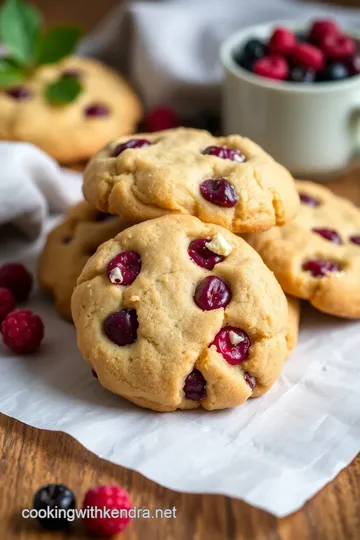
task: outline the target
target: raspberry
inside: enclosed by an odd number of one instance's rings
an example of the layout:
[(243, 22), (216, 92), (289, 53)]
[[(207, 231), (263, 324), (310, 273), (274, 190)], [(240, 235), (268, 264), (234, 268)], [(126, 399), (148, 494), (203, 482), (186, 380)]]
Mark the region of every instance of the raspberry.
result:
[(291, 52), (296, 43), (296, 39), (294, 34), (291, 30), (281, 27), (277, 27), (274, 31), (270, 39), (269, 44), (269, 49), (272, 54), (286, 55)]
[(322, 51), (318, 48), (310, 44), (306, 43), (298, 43), (294, 48), (291, 54), (291, 58), (294, 63), (298, 66), (306, 68), (310, 68), (316, 71), (320, 71), (324, 67), (325, 61), (324, 55)]
[(15, 307), (15, 300), (13, 295), (10, 290), (6, 288), (0, 287), (0, 322), (5, 318), (7, 314), (11, 312)]
[(31, 275), (23, 265), (19, 263), (10, 263), (3, 265), (0, 269), (0, 286), (7, 288), (12, 292), (16, 300), (20, 302), (26, 300), (30, 293), (32, 287), (33, 279)]
[(322, 50), (327, 57), (331, 60), (340, 60), (345, 59), (355, 53), (355, 45), (353, 40), (349, 36), (343, 35), (333, 34), (325, 35), (320, 44)]
[(150, 132), (159, 131), (174, 128), (179, 126), (179, 121), (175, 112), (171, 108), (164, 106), (159, 106), (159, 107), (152, 109), (148, 114), (145, 121), (146, 130)]
[(272, 79), (279, 80), (284, 80), (287, 78), (289, 69), (287, 62), (283, 57), (276, 55), (270, 55), (262, 58), (256, 61), (253, 66), (253, 72), (260, 76), (265, 77)]
[(318, 20), (314, 22), (310, 30), (309, 35), (309, 40), (315, 44), (320, 42), (325, 35), (336, 34), (340, 33), (340, 30), (336, 22), (330, 19), (325, 19), (321, 20)]
[[(105, 485), (90, 490), (86, 493), (83, 504), (83, 509), (88, 508), (94, 508), (87, 517), (83, 518), (84, 523), (89, 532), (96, 535), (108, 537), (123, 531), (131, 519), (128, 515), (128, 512), (132, 507), (128, 492), (120, 486), (112, 485), (107, 486)], [(95, 509), (97, 508), (103, 511), (104, 507), (111, 515), (111, 511), (115, 511), (117, 516), (104, 517), (96, 514), (100, 513)], [(90, 516), (93, 512), (93, 517)]]
[(1, 325), (1, 331), (3, 335), (3, 342), (14, 352), (20, 354), (29, 354), (35, 351), (39, 346), (44, 336), (44, 327), (42, 321), (39, 316), (28, 310), (18, 310), (13, 311), (6, 316)]

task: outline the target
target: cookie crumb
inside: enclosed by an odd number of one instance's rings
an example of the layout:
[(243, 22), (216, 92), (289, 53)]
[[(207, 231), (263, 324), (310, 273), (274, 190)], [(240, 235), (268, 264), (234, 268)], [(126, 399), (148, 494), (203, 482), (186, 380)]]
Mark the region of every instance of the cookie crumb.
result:
[(221, 233), (216, 233), (218, 234), (215, 234), (211, 241), (208, 242), (204, 245), (212, 252), (222, 256), (227, 256), (231, 253), (232, 249), (232, 247)]

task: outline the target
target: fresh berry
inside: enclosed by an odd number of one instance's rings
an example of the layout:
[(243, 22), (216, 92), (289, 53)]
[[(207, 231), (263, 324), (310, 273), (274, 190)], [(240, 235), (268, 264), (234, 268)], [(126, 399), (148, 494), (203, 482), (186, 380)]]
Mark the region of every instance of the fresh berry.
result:
[(291, 69), (288, 76), (288, 80), (292, 82), (301, 83), (312, 83), (315, 81), (316, 77), (316, 73), (313, 69), (307, 68), (295, 67)]
[(360, 235), (351, 235), (349, 239), (351, 243), (358, 245), (360, 245)]
[(251, 72), (253, 67), (254, 61), (251, 60), (243, 54), (239, 54), (234, 56), (234, 59), (237, 64), (244, 69)]
[[(123, 531), (130, 521), (129, 511), (133, 508), (128, 492), (120, 486), (114, 485), (104, 485), (90, 490), (86, 493), (82, 508), (85, 509), (95, 509), (89, 511), (87, 516), (83, 520), (86, 529), (92, 534), (97, 536), (108, 537), (112, 536)], [(97, 515), (104, 511), (106, 508), (111, 517)]]
[(246, 161), (246, 157), (240, 150), (226, 147), (218, 146), (208, 146), (203, 152), (204, 155), (209, 155), (217, 157), (222, 159), (226, 159), (237, 162), (242, 163)]
[(216, 179), (208, 179), (203, 181), (200, 185), (200, 192), (203, 198), (209, 202), (218, 206), (225, 207), (234, 207), (238, 201), (238, 197), (234, 188), (226, 179), (222, 178)]
[[(66, 486), (61, 484), (50, 484), (41, 488), (35, 493), (33, 501), (33, 508), (39, 512), (38, 518), (41, 525), (44, 529), (59, 530), (66, 528), (71, 523), (63, 514), (66, 512), (61, 512), (60, 516), (56, 517), (51, 517), (50, 511), (55, 511), (55, 509), (66, 511), (76, 509), (76, 500), (74, 495), (70, 489)], [(47, 516), (47, 511), (49, 511), (49, 516)]]
[(302, 43), (308, 42), (308, 37), (306, 33), (304, 32), (298, 32), (295, 34), (296, 40), (297, 42)]
[(184, 388), (185, 397), (190, 400), (194, 401), (198, 401), (206, 396), (206, 381), (202, 374), (198, 369), (194, 369), (185, 379)]
[(323, 52), (329, 60), (336, 61), (343, 60), (347, 58), (355, 53), (355, 45), (353, 39), (348, 36), (340, 34), (327, 34), (322, 38), (320, 45)]
[(288, 77), (289, 68), (288, 64), (285, 58), (277, 55), (272, 55), (270, 56), (266, 56), (256, 61), (253, 66), (253, 72), (257, 75), (275, 80), (284, 80)]
[(243, 49), (243, 56), (248, 62), (252, 63), (257, 60), (261, 58), (265, 55), (265, 44), (261, 40), (257, 39), (250, 39), (245, 45)]
[(179, 126), (179, 120), (174, 110), (169, 107), (165, 106), (159, 106), (149, 111), (145, 119), (145, 123), (146, 131), (152, 132), (170, 129), (174, 128)]
[(269, 43), (269, 50), (271, 54), (287, 56), (292, 50), (296, 43), (296, 39), (294, 33), (290, 30), (286, 28), (282, 27), (276, 28), (271, 36)]
[(105, 105), (101, 103), (93, 103), (95, 104), (88, 105), (85, 109), (85, 116), (90, 117), (104, 117), (109, 115), (109, 108)]
[(345, 79), (349, 76), (349, 72), (347, 67), (341, 63), (331, 63), (326, 66), (324, 70), (320, 71), (317, 78), (319, 82), (324, 82), (339, 81)]
[(297, 43), (293, 49), (291, 55), (291, 59), (296, 67), (301, 67), (316, 70), (314, 71), (319, 71), (323, 68), (325, 64), (325, 60), (324, 53), (318, 48), (308, 43)]
[(355, 54), (348, 58), (345, 62), (349, 72), (349, 75), (352, 76), (360, 74), (360, 53), (355, 53)]
[(310, 42), (317, 44), (327, 35), (335, 35), (340, 33), (340, 30), (336, 22), (330, 19), (323, 19), (321, 20), (316, 20), (312, 25), (309, 34), (308, 38)]
[(228, 326), (221, 329), (216, 335), (212, 344), (210, 345), (215, 345), (217, 350), (230, 365), (237, 365), (245, 361), (248, 357), (251, 344), (250, 338), (244, 330), (232, 326)]
[(10, 97), (17, 100), (25, 100), (30, 98), (31, 97), (31, 93), (29, 89), (25, 87), (21, 86), (17, 86), (19, 87), (14, 87), (7, 90), (6, 94)]
[(12, 293), (9, 289), (2, 287), (0, 287), (0, 323), (15, 307), (15, 299)]
[(128, 251), (126, 252), (121, 252), (110, 261), (107, 266), (107, 274), (109, 279), (113, 284), (125, 286), (130, 285), (137, 277), (141, 270), (141, 257), (136, 251)]
[(256, 385), (256, 379), (255, 377), (250, 375), (249, 373), (245, 372), (244, 374), (244, 378), (245, 382), (249, 385), (251, 389), (254, 389)]
[(199, 266), (208, 270), (212, 270), (215, 265), (223, 261), (224, 257), (217, 254), (208, 249), (205, 244), (210, 241), (207, 239), (200, 238), (192, 241), (189, 245), (188, 249), (188, 253), (192, 261), (194, 262)]
[(343, 243), (342, 242), (341, 238), (338, 233), (334, 230), (326, 228), (313, 228), (312, 231), (318, 234), (324, 238), (326, 240), (331, 241), (331, 242), (339, 245)]
[(8, 314), (1, 324), (1, 330), (3, 337), (3, 342), (14, 352), (18, 354), (29, 354), (34, 352), (39, 347), (44, 336), (44, 326), (39, 316), (28, 310), (18, 310), (13, 311)]
[(327, 260), (319, 259), (307, 260), (303, 265), (302, 269), (311, 273), (313, 277), (322, 277), (329, 273), (335, 272), (339, 272), (341, 270), (341, 266), (336, 262)]
[(299, 193), (299, 195), (301, 203), (305, 204), (312, 207), (318, 207), (320, 204), (320, 202), (315, 198), (305, 193)]
[(204, 311), (207, 311), (226, 307), (229, 303), (231, 299), (231, 292), (229, 287), (223, 280), (216, 276), (208, 276), (197, 286), (194, 297), (194, 300), (197, 306)]
[(107, 337), (115, 344), (119, 346), (124, 346), (129, 345), (135, 342), (137, 338), (137, 330), (139, 325), (137, 315), (135, 309), (122, 309), (109, 315), (104, 322), (104, 331)]
[(32, 288), (33, 280), (32, 276), (24, 266), (20, 263), (9, 263), (0, 267), (0, 286), (7, 288), (12, 292), (15, 297), (16, 301), (20, 302), (25, 301), (28, 297)]
[(144, 147), (149, 146), (153, 143), (145, 139), (131, 139), (123, 143), (118, 144), (115, 148), (112, 153), (112, 157), (118, 157), (123, 151), (127, 149), (140, 148)]

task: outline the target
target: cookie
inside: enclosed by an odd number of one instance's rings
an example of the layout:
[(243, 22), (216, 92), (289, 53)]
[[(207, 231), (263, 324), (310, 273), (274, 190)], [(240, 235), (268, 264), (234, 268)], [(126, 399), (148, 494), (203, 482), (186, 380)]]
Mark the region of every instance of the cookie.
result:
[(292, 296), (286, 295), (288, 306), (288, 321), (286, 337), (288, 350), (292, 351), (297, 343), (298, 339), (299, 330), (300, 314), (300, 303), (298, 299)]
[(86, 199), (100, 210), (125, 217), (138, 222), (168, 214), (183, 214), (194, 215), (203, 221), (220, 225), (234, 232), (248, 232), (265, 230), (275, 225), (281, 225), (292, 219), (298, 210), (299, 202), (293, 179), (288, 171), (276, 162), (255, 143), (238, 135), (223, 137), (214, 137), (209, 132), (195, 129), (178, 128), (171, 130), (116, 139), (94, 156), (85, 171), (83, 191)]
[(245, 235), (246, 239), (260, 254), (267, 265), (275, 274), (284, 291), (297, 297), (308, 300), (313, 306), (322, 311), (339, 317), (360, 319), (360, 210), (347, 200), (336, 196), (324, 186), (309, 182), (297, 181), (297, 187), (302, 202), (300, 212), (294, 221), (282, 227), (277, 227), (262, 233)]
[[(0, 140), (27, 141), (38, 146), (61, 163), (68, 163), (86, 160), (112, 139), (134, 131), (142, 113), (142, 108), (139, 100), (127, 83), (119, 74), (93, 59), (78, 57), (70, 57), (57, 64), (40, 67), (29, 79), (20, 86), (4, 90), (0, 94)], [(80, 78), (84, 89), (76, 100), (66, 105), (53, 105), (45, 97), (45, 89), (46, 85), (70, 74)]]
[(71, 320), (71, 296), (77, 280), (85, 264), (90, 256), (94, 254), (99, 245), (116, 235), (128, 225), (123, 219), (100, 212), (90, 206), (87, 202), (83, 201), (71, 208), (65, 220), (49, 233), (44, 249), (40, 258), (38, 272), (40, 284), (43, 288), (51, 293), (55, 300), (56, 309), (59, 315), (67, 320)]
[(279, 375), (288, 351), (286, 336), (288, 315), (286, 298), (273, 274), (265, 265), (258, 254), (242, 239), (220, 226), (204, 223), (194, 217), (177, 215), (158, 218), (128, 228), (101, 246), (82, 271), (72, 297), (72, 313), (76, 328), (79, 349), (105, 388), (143, 407), (161, 411), (202, 407), (209, 410), (233, 407), (268, 390)]

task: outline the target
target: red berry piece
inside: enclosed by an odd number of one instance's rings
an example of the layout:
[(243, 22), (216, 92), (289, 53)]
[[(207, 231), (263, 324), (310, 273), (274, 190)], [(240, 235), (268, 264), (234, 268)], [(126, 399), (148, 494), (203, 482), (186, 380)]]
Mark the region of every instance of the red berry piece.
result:
[(245, 382), (249, 385), (252, 390), (255, 388), (256, 384), (256, 378), (250, 375), (249, 373), (245, 372), (244, 374), (244, 378)]
[(286, 56), (291, 52), (296, 43), (296, 39), (295, 35), (292, 31), (287, 28), (281, 27), (277, 27), (274, 31), (270, 39), (269, 44), (269, 51), (273, 54), (277, 55), (277, 54)]
[(197, 286), (194, 297), (194, 300), (197, 306), (204, 311), (214, 310), (220, 308), (225, 308), (229, 303), (231, 299), (231, 291), (227, 284), (221, 279), (216, 276), (208, 276)]
[[(86, 494), (83, 503), (82, 509), (89, 509), (87, 516), (83, 518), (84, 525), (90, 534), (103, 537), (109, 537), (122, 532), (131, 520), (129, 512), (133, 507), (128, 492), (120, 486), (114, 485), (105, 485), (89, 490)], [(110, 517), (103, 515), (104, 509), (107, 510)]]
[(165, 106), (160, 106), (150, 110), (145, 119), (145, 123), (146, 131), (153, 132), (158, 131), (165, 130), (177, 127), (180, 125), (179, 120), (174, 110), (169, 107)]
[(338, 233), (334, 230), (326, 228), (313, 228), (312, 231), (321, 236), (326, 240), (339, 245), (343, 243)]
[(320, 20), (316, 20), (312, 25), (309, 34), (309, 41), (314, 43), (318, 43), (322, 40), (325, 35), (334, 34), (339, 34), (340, 30), (336, 22), (330, 19), (324, 19)]
[(32, 287), (33, 281), (32, 275), (28, 271), (21, 263), (9, 263), (0, 267), (0, 286), (7, 288), (12, 292), (17, 302), (21, 302), (27, 299), (30, 293)]
[(1, 325), (1, 330), (4, 343), (14, 352), (18, 354), (29, 354), (35, 351), (39, 347), (44, 336), (44, 326), (39, 316), (28, 310), (18, 310), (13, 311), (6, 316)]
[(113, 284), (125, 286), (130, 285), (137, 277), (141, 270), (141, 257), (136, 251), (128, 251), (126, 252), (121, 252), (108, 263), (107, 268), (107, 274), (109, 279)]
[(223, 261), (225, 257), (219, 255), (213, 252), (204, 245), (210, 241), (207, 239), (194, 239), (190, 244), (188, 248), (188, 253), (192, 261), (196, 263), (199, 266), (208, 270), (212, 270), (215, 265)]
[(112, 157), (116, 157), (120, 155), (124, 150), (128, 149), (132, 149), (146, 147), (151, 145), (152, 143), (149, 141), (145, 139), (131, 139), (123, 143), (118, 144), (113, 151), (112, 156)]
[(104, 332), (109, 339), (115, 344), (119, 346), (124, 346), (129, 345), (135, 342), (137, 338), (137, 330), (139, 325), (137, 315), (135, 309), (123, 309), (109, 315), (104, 322)]
[(198, 401), (206, 396), (206, 381), (202, 374), (198, 369), (195, 369), (186, 377), (184, 385), (184, 391), (186, 399), (194, 401)]
[(305, 193), (299, 193), (300, 200), (302, 204), (305, 204), (312, 207), (316, 207), (320, 206), (320, 202), (315, 198)]
[(17, 86), (19, 87), (14, 87), (7, 90), (6, 89), (6, 94), (10, 97), (12, 98), (20, 101), (30, 99), (32, 94), (28, 88), (21, 86)]
[(289, 67), (286, 59), (278, 55), (273, 55), (269, 56), (266, 56), (256, 61), (253, 66), (253, 72), (258, 75), (264, 77), (275, 80), (286, 80), (288, 76), (289, 71)]
[(238, 197), (234, 188), (226, 179), (222, 178), (216, 179), (208, 179), (202, 182), (200, 186), (200, 192), (203, 198), (209, 202), (218, 206), (223, 207), (234, 207), (238, 201)]
[(304, 263), (302, 267), (303, 270), (310, 272), (313, 277), (322, 277), (329, 273), (338, 272), (342, 269), (339, 263), (332, 261), (320, 259), (312, 259), (314, 260), (309, 260)]
[(298, 43), (293, 49), (291, 55), (291, 59), (295, 65), (300, 67), (313, 69), (314, 71), (318, 71), (322, 70), (325, 64), (325, 60), (324, 53), (318, 48), (308, 43)]
[(85, 116), (90, 117), (104, 117), (109, 115), (109, 108), (105, 105), (101, 103), (95, 103), (88, 105), (85, 109)]
[(349, 239), (351, 243), (358, 245), (360, 245), (360, 235), (353, 235), (352, 237), (351, 235)]
[(206, 148), (203, 152), (204, 155), (211, 155), (222, 159), (226, 159), (237, 162), (242, 163), (246, 161), (246, 157), (240, 150), (226, 147), (219, 146), (210, 146)]
[(325, 35), (321, 42), (321, 49), (328, 59), (335, 61), (339, 60), (343, 60), (347, 58), (355, 53), (355, 45), (353, 39), (348, 36), (339, 34), (329, 34)]
[(346, 66), (348, 70), (350, 76), (354, 76), (360, 74), (360, 53), (356, 53), (346, 60)]
[(12, 293), (9, 289), (2, 287), (0, 287), (0, 323), (15, 307), (15, 299)]
[(216, 335), (212, 344), (210, 345), (215, 345), (217, 350), (230, 365), (237, 365), (243, 362), (248, 358), (251, 342), (247, 333), (241, 329), (229, 326), (221, 329)]

